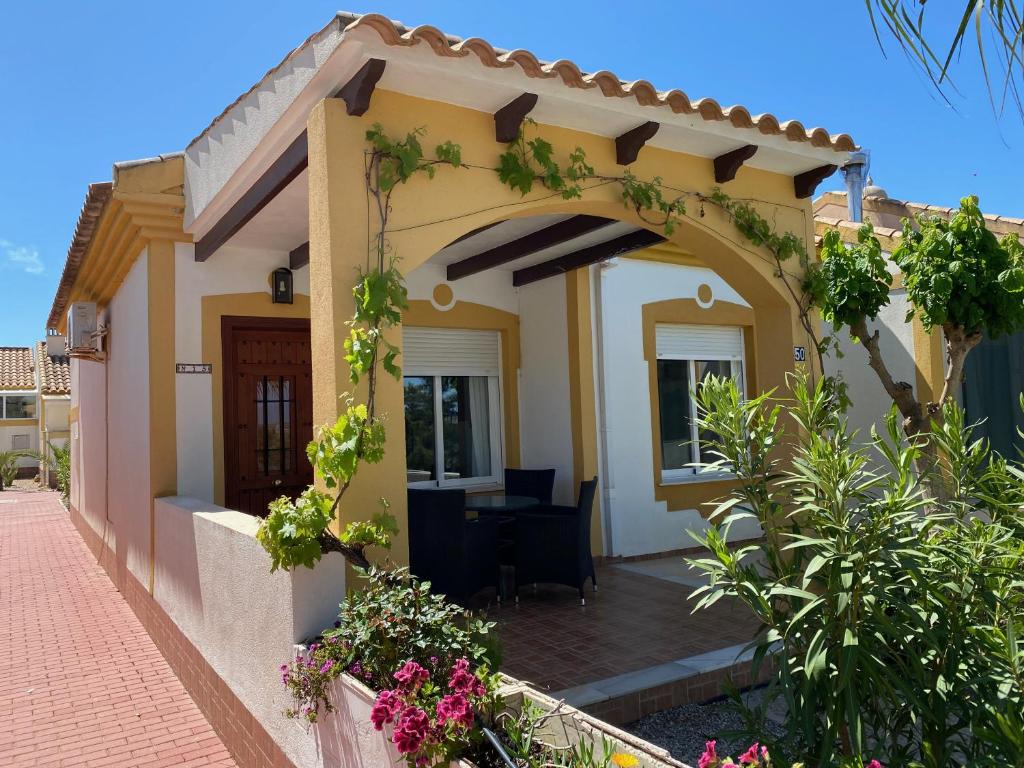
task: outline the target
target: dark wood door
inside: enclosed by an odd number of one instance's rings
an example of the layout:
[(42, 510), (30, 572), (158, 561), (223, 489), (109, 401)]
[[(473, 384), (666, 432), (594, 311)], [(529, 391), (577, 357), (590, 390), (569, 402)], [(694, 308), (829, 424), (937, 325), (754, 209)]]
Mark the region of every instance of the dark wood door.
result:
[(306, 455), (306, 446), (312, 438), (312, 398), (309, 320), (226, 317), (221, 320), (224, 365), (225, 505), (230, 508), (264, 517), (270, 502), (281, 496), (296, 497), (313, 481), (313, 471)]

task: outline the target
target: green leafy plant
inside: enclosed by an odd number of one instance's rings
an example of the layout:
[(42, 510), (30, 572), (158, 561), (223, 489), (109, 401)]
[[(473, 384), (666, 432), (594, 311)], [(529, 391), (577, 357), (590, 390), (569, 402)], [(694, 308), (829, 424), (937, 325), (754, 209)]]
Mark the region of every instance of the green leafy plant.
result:
[(256, 536), (271, 558), (271, 570), (314, 566), (326, 552), (339, 552), (356, 567), (367, 568), (371, 564), (365, 551), (371, 547), (388, 548), (397, 528), (384, 498), (380, 500), (382, 509), (369, 520), (349, 521), (337, 535), (333, 530), (342, 500), (362, 463), (379, 463), (385, 455), (385, 433), (383, 415), (377, 412), (376, 392), (379, 370), (400, 381), (399, 348), (386, 339), (387, 332), (401, 322), (401, 311), (407, 307), (407, 292), (394, 258), (387, 258), (386, 236), (391, 196), (397, 187), (420, 173), (432, 178), (439, 164), (456, 168), (461, 165), (461, 149), (450, 141), (436, 146), (434, 159), (425, 159), (420, 139), (425, 133), (423, 129), (412, 130), (402, 141), (388, 138), (378, 123), (365, 133), (370, 149), (367, 167), (367, 187), (376, 204), (380, 227), (371, 249), (372, 265), (361, 271), (352, 292), (355, 308), (343, 350), (353, 386), (366, 382), (366, 403), (349, 396), (335, 424), (322, 427), (307, 449), (308, 458), (327, 492), (310, 487), (294, 500), (284, 496), (271, 503)]
[[(876, 756), (891, 765), (953, 766), (964, 760), (993, 760), (995, 764), (1022, 766), (1023, 656), (1017, 639), (1024, 630), (1024, 542), (1018, 537), (1021, 509), (987, 502), (1009, 489), (1018, 499), (1024, 490), (1020, 468), (989, 459), (987, 445), (973, 438), (956, 404), (946, 403), (929, 439), (941, 447), (942, 464), (915, 471), (921, 445), (904, 441), (895, 408), (888, 413), (885, 436), (874, 435), (871, 447), (862, 446), (850, 433), (825, 380), (812, 388), (804, 377), (796, 379), (791, 402), (777, 401), (769, 393), (744, 401), (731, 380), (706, 380), (698, 394), (702, 429), (719, 465), (727, 464), (740, 480), (738, 490), (716, 507), (701, 541), (709, 554), (692, 562), (710, 581), (694, 593), (697, 611), (727, 596), (736, 599), (757, 617), (761, 628), (752, 644), (755, 677), (771, 658), (769, 698), (780, 697), (788, 708), (787, 739), (776, 745), (780, 753), (821, 765)], [(727, 544), (732, 526), (753, 517), (766, 533), (765, 543), (733, 549)], [(951, 476), (944, 500), (930, 498), (925, 490), (930, 472)], [(777, 449), (783, 433), (794, 434), (787, 417), (797, 426), (798, 446), (788, 463)]]
[(31, 457), (40, 458), (36, 452), (23, 450), (0, 452), (0, 491), (5, 487), (10, 487), (17, 477), (18, 471), (18, 461), (20, 458)]
[(70, 444), (62, 447), (49, 441), (49, 454), (48, 458), (52, 469), (55, 471), (57, 479), (57, 487), (63, 498), (67, 500), (70, 495), (71, 468), (70, 464), (71, 458), (71, 449)]

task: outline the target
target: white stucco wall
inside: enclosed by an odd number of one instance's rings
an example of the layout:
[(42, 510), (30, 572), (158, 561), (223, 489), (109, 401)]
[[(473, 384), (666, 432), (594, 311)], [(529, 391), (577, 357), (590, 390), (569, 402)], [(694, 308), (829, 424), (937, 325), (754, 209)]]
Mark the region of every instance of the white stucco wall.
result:
[(83, 517), (90, 527), (114, 548), (113, 529), (107, 524), (106, 499), (106, 397), (104, 364), (79, 358), (72, 358), (70, 365), (72, 395), (71, 400), (72, 407), (77, 409), (77, 420), (70, 425), (71, 437), (71, 480), (70, 503)]
[[(202, 359), (202, 296), (242, 293), (270, 292), (268, 277), (275, 268), (288, 265), (288, 254), (284, 252), (222, 247), (213, 258), (201, 263), (194, 261), (194, 247), (190, 244), (177, 244), (175, 248), (175, 361), (183, 363), (221, 363)], [(214, 498), (213, 463), (213, 381), (220, 381), (219, 376), (175, 374), (178, 493), (212, 502)], [(293, 288), (295, 294), (309, 295), (309, 266), (294, 271)]]
[(345, 568), (342, 556), (330, 553), (312, 570), (301, 567), (292, 573), (270, 571), (270, 558), (254, 537), (259, 522), (253, 517), (187, 497), (168, 497), (155, 500), (156, 538), (155, 599), (293, 762), (303, 768), (315, 768), (323, 764), (315, 733), (282, 713), (293, 703), (280, 679), (279, 666), (292, 658), (294, 644), (304, 642), (332, 624), (345, 594)]
[[(14, 442), (16, 437), (27, 436), (28, 443), (24, 450), (39, 451), (39, 433), (38, 426), (27, 423), (23, 426), (0, 426), (0, 453), (14, 450)], [(17, 459), (16, 462), (19, 467), (28, 467), (38, 465), (38, 460), (30, 456)]]
[(525, 468), (556, 468), (554, 504), (575, 504), (578, 489), (574, 488), (573, 467), (573, 438), (568, 404), (570, 396), (568, 358), (566, 285), (564, 276), (557, 276), (519, 288), (521, 349), (521, 367), (519, 383), (520, 407), (520, 430), (522, 463)]
[(45, 420), (44, 429), (53, 432), (66, 431), (68, 427), (71, 402), (70, 397), (52, 397), (47, 396), (45, 399)]
[[(846, 383), (852, 404), (847, 415), (850, 428), (858, 431), (860, 440), (870, 440), (870, 430), (873, 425), (884, 435), (884, 417), (891, 404), (891, 399), (868, 364), (866, 351), (861, 344), (853, 342), (844, 328), (836, 333), (843, 355), (842, 359), (832, 355), (826, 360), (826, 371), (831, 375), (839, 375)], [(908, 304), (905, 289), (891, 292), (889, 304), (881, 310), (877, 321), (869, 323), (869, 331), (879, 330), (880, 352), (895, 380), (908, 382), (916, 388), (916, 367), (914, 357), (913, 325), (905, 320)]]
[(151, 521), (150, 516), (150, 421), (149, 356), (148, 255), (144, 249), (107, 308), (106, 321), (110, 329), (106, 376), (109, 389), (109, 495), (108, 514), (117, 536), (119, 560), (126, 563), (130, 572), (145, 586), (149, 583)]
[[(608, 477), (607, 498), (611, 506), (606, 516), (610, 523), (613, 554), (627, 556), (660, 552), (694, 546), (686, 530), (703, 531), (707, 525), (697, 510), (668, 511), (666, 503), (655, 500), (649, 379), (643, 348), (642, 305), (677, 298), (696, 298), (700, 284), (711, 286), (714, 301), (723, 300), (744, 305), (748, 303), (712, 270), (622, 258), (596, 269), (596, 280), (600, 280), (600, 316), (603, 335)], [(734, 527), (732, 535), (739, 540), (758, 535), (757, 526)]]

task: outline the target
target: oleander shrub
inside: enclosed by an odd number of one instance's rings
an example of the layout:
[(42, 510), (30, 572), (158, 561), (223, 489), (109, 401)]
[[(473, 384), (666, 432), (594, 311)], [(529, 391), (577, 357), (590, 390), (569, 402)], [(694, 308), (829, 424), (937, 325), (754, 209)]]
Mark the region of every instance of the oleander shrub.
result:
[[(756, 616), (761, 625), (753, 643), (755, 675), (772, 658), (767, 704), (780, 697), (788, 708), (787, 737), (770, 745), (776, 754), (820, 766), (877, 758), (888, 765), (940, 767), (958, 765), (1024, 766), (1024, 547), (1021, 537), (1024, 475), (1018, 462), (992, 454), (984, 441), (975, 439), (956, 403), (946, 402), (930, 433), (908, 442), (894, 409), (887, 417), (885, 435), (873, 433), (867, 446), (849, 431), (830, 382), (792, 381), (793, 398), (783, 401), (769, 393), (744, 401), (732, 380), (707, 380), (698, 392), (702, 432), (716, 456), (715, 467), (735, 472), (738, 489), (715, 509), (701, 541), (708, 553), (692, 563), (707, 574), (710, 583), (694, 593), (697, 611), (727, 596), (737, 600)], [(733, 550), (727, 543), (730, 527), (753, 517), (764, 531), (763, 542)], [(750, 737), (771, 740), (758, 724), (763, 711), (744, 711)], [(941, 461), (919, 464), (923, 440), (930, 441)], [(941, 500), (929, 497), (924, 489), (940, 485), (947, 490)], [(942, 483), (929, 483), (920, 468), (942, 475)]]

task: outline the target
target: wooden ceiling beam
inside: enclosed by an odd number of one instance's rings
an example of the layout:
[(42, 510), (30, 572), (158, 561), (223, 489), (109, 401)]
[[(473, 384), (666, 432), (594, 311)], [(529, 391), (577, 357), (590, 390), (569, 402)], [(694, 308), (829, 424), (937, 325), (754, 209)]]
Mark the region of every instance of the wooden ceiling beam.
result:
[(296, 270), (308, 264), (310, 259), (309, 242), (306, 242), (290, 251), (289, 256), (289, 266), (291, 270)]
[(660, 123), (649, 121), (621, 135), (615, 139), (616, 151), (616, 160), (619, 165), (628, 165), (634, 162), (643, 146), (659, 131)]
[(538, 98), (537, 94), (525, 92), (498, 110), (494, 115), (496, 141), (500, 143), (510, 143), (517, 139), (523, 121), (536, 105)]
[(303, 132), (221, 218), (208, 231), (195, 245), (195, 261), (204, 262), (256, 215), (299, 175), (308, 166), (308, 152), (307, 133)]
[(756, 153), (758, 148), (756, 145), (746, 145), (716, 157), (713, 161), (716, 183), (725, 183), (734, 179), (740, 167)]
[(832, 175), (838, 169), (838, 165), (825, 165), (799, 174), (793, 177), (795, 195), (797, 199), (805, 199), (811, 197), (820, 183), (825, 179)]
[(608, 241), (594, 245), (554, 259), (513, 272), (513, 286), (518, 287), (564, 273), (663, 242), (666, 237), (647, 230), (636, 230)]
[(386, 60), (371, 58), (359, 69), (354, 76), (333, 95), (345, 101), (347, 114), (351, 116), (361, 116), (368, 110), (371, 98), (377, 84), (385, 69)]
[(510, 262), (610, 225), (613, 221), (602, 217), (585, 215), (577, 215), (448, 265), (447, 270), (447, 281), (454, 281)]

